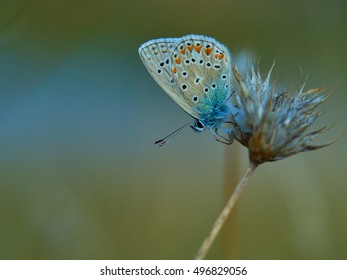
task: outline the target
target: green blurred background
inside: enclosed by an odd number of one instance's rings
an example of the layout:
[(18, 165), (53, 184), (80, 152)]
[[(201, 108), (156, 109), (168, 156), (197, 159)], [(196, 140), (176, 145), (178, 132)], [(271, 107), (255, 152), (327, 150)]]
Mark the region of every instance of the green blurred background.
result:
[[(152, 143), (191, 119), (158, 87), (142, 64), (137, 49), (146, 40), (161, 37), (179, 37), (191, 33), (211, 36), (228, 46), (234, 55), (246, 50), (261, 58), (261, 69), (265, 72), (276, 58), (274, 77), (291, 89), (296, 88), (303, 80), (299, 67), (309, 76), (308, 87), (333, 87), (339, 83), (334, 95), (323, 105), (324, 113), (318, 124), (336, 124), (334, 128), (321, 138), (320, 142), (338, 137), (346, 127), (347, 2), (343, 0), (238, 1), (162, 1), (158, 0), (136, 1), (96, 1), (0, 0), (0, 259), (191, 259), (223, 206), (226, 197), (247, 166), (247, 151), (237, 143), (227, 147), (216, 142), (210, 134), (197, 134), (187, 130), (161, 149)], [(322, 150), (298, 155), (280, 162), (264, 164), (256, 172), (208, 258), (265, 259), (347, 259), (347, 205), (346, 138), (345, 134), (336, 144)]]

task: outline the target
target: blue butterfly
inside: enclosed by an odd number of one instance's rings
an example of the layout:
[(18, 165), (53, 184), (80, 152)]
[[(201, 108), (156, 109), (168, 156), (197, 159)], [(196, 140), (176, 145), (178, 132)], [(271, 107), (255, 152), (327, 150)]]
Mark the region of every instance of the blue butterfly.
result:
[(156, 81), (163, 89), (181, 108), (195, 119), (193, 123), (190, 122), (156, 143), (162, 146), (171, 138), (184, 128), (190, 125), (195, 131), (200, 132), (209, 129), (214, 136), (216, 140), (229, 145), (233, 142), (232, 130), (223, 124), (232, 123), (230, 119), (235, 109), (228, 100), (230, 99), (232, 93), (231, 84), (231, 55), (226, 47), (212, 38), (200, 35), (189, 35), (179, 38), (164, 38), (151, 40), (140, 46), (139, 51), (140, 56), (144, 64), (149, 72)]

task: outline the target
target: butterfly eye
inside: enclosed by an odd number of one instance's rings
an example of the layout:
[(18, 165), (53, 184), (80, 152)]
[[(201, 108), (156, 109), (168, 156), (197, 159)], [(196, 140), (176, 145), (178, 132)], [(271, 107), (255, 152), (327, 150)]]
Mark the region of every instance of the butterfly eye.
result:
[(183, 84), (182, 87), (183, 90), (186, 90), (187, 89), (187, 85), (185, 84)]
[(207, 62), (206, 65), (206, 67), (210, 68), (211, 67), (211, 63), (209, 62)]
[(203, 123), (199, 120), (196, 120), (193, 126), (190, 127), (192, 127), (194, 131), (199, 132), (204, 131), (205, 127)]
[(195, 104), (199, 99), (198, 96), (193, 96), (192, 99), (192, 100)]
[(225, 79), (228, 77), (226, 75), (222, 75), (222, 79), (226, 80)]
[(197, 121), (196, 123), (196, 127), (200, 129), (203, 129), (204, 128), (204, 124), (200, 121)]
[(206, 93), (210, 90), (207, 88), (208, 87), (204, 88), (204, 92)]
[(212, 84), (212, 88), (216, 88), (216, 84)]
[(186, 77), (187, 75), (187, 71), (186, 73), (185, 71), (181, 74)]

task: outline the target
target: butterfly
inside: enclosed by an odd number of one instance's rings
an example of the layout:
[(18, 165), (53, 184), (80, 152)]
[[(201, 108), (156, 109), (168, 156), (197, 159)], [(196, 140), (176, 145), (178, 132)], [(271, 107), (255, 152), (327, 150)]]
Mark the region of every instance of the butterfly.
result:
[(231, 82), (231, 56), (228, 49), (216, 40), (212, 38), (200, 35), (188, 35), (180, 38), (164, 38), (151, 40), (141, 45), (139, 49), (139, 54), (145, 66), (154, 79), (169, 96), (187, 113), (194, 118), (194, 122), (189, 122), (166, 137), (156, 142), (160, 146), (164, 145), (171, 138), (184, 128), (190, 125), (194, 131), (199, 132), (209, 129), (214, 136), (216, 140), (225, 144), (231, 144), (233, 140), (232, 132), (229, 128), (225, 128), (223, 124), (231, 123), (230, 118), (231, 114), (230, 109), (232, 105), (228, 101), (232, 95)]

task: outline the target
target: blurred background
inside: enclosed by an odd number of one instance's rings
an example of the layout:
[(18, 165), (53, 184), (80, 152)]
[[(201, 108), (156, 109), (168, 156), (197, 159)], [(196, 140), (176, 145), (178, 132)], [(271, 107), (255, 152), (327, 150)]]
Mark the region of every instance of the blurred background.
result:
[[(335, 92), (323, 106), (324, 113), (318, 124), (337, 124), (316, 143), (336, 138), (346, 129), (347, 76), (347, 2), (343, 0), (314, 0), (184, 1), (128, 1), (106, 0), (102, 1), (0, 0), (0, 259), (191, 259), (224, 205), (228, 195), (247, 167), (247, 151), (237, 143), (231, 146), (225, 146), (215, 141), (209, 133), (198, 134), (187, 129), (162, 149), (153, 143), (191, 119), (160, 88), (145, 69), (138, 55), (138, 47), (147, 40), (163, 37), (179, 37), (191, 33), (211, 36), (228, 46), (234, 55), (246, 51), (258, 56), (264, 74), (276, 59), (274, 78), (293, 90), (308, 76), (307, 88), (327, 87), (331, 89), (338, 85)], [(260, 166), (207, 258), (212, 259), (347, 259), (347, 178), (346, 165), (347, 139), (344, 134), (337, 143), (322, 150), (301, 154), (285, 160)]]

